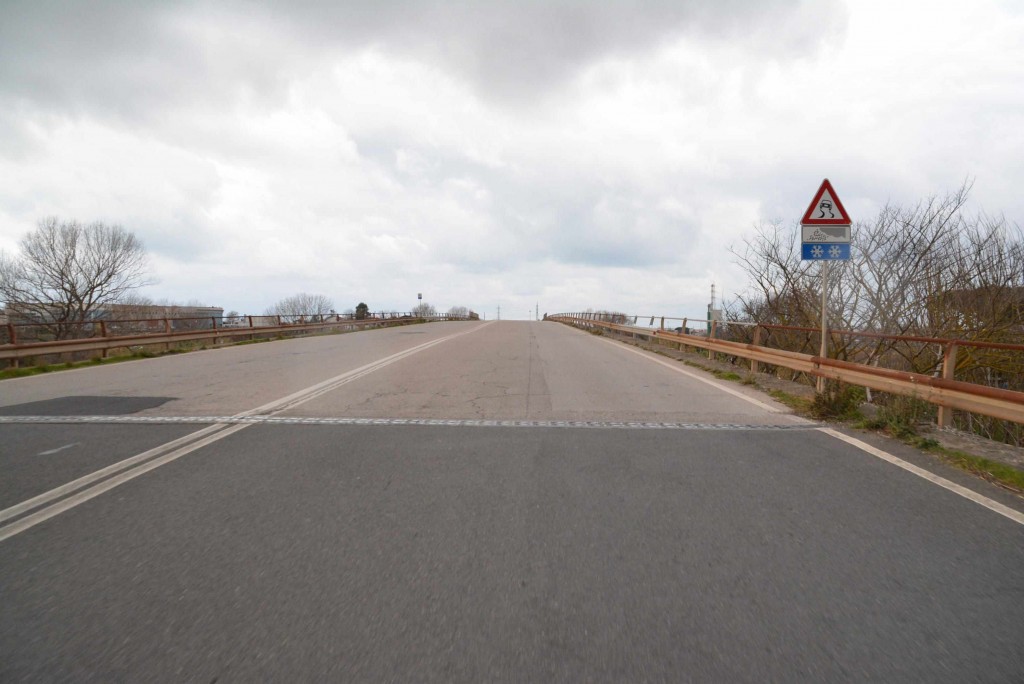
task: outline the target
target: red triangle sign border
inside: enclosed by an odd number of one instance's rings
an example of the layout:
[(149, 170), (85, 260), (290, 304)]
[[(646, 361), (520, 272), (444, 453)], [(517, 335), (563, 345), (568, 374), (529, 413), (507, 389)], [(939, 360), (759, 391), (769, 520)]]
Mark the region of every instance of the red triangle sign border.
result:
[[(801, 220), (801, 225), (850, 225), (852, 222), (829, 180), (826, 177), (823, 181), (803, 216)], [(834, 202), (836, 211), (838, 209), (839, 216), (835, 218), (816, 218), (812, 216), (813, 212), (819, 209), (819, 205), (826, 191)]]

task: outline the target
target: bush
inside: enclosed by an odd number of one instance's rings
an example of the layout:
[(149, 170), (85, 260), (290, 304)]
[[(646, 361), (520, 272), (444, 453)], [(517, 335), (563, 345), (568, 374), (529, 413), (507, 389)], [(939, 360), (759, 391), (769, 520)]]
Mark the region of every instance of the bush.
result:
[(813, 416), (818, 419), (850, 419), (858, 417), (860, 404), (865, 400), (865, 392), (863, 388), (831, 380), (825, 382), (825, 391), (817, 394), (811, 404), (810, 409)]

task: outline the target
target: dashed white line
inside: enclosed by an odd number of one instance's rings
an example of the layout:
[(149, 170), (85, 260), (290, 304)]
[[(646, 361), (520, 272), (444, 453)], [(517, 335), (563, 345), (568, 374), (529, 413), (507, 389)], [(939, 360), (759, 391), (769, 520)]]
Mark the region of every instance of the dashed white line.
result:
[(40, 452), (36, 455), (43, 456), (47, 456), (51, 455), (56, 454), (65, 450), (78, 446), (79, 443), (72, 443), (57, 448), (45, 451)]
[(34, 416), (0, 417), (1, 424), (223, 424), (371, 426), (509, 427), (654, 430), (809, 430), (818, 428), (820, 424), (806, 423), (785, 425), (744, 423), (695, 423), (616, 421), (463, 419), (326, 417), (305, 416), (240, 415), (234, 416)]

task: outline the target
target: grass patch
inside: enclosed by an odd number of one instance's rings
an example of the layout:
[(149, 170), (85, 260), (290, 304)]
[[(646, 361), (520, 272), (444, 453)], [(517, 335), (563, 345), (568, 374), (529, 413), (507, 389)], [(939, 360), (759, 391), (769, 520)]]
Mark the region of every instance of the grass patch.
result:
[(960, 451), (941, 447), (935, 441), (935, 446), (928, 449), (937, 454), (945, 461), (955, 466), (979, 476), (985, 479), (1002, 485), (1018, 492), (1024, 493), (1024, 473), (1008, 465), (981, 457), (973, 456)]
[(262, 339), (243, 340), (238, 342), (233, 343), (233, 346), (241, 346), (275, 341), (271, 338), (264, 338)]
[[(32, 376), (47, 373), (99, 365), (106, 365), (146, 358), (154, 358), (163, 354), (147, 351), (139, 351), (128, 354), (122, 354), (105, 358), (97, 357), (77, 362), (69, 362), (0, 369), (0, 380)], [(178, 350), (171, 350), (168, 354), (180, 353)]]
[(1009, 465), (942, 446), (937, 440), (919, 434), (917, 424), (920, 419), (912, 398), (904, 398), (896, 407), (884, 407), (877, 418), (863, 420), (856, 422), (855, 427), (883, 432), (909, 445), (934, 454), (949, 464), (1020, 493), (1024, 493), (1024, 472)]
[(811, 409), (812, 400), (804, 397), (799, 396), (777, 389), (769, 389), (768, 394), (781, 403), (791, 408), (799, 414), (808, 415)]
[(740, 375), (732, 371), (712, 370), (713, 375), (719, 379), (724, 380), (738, 382), (742, 381), (743, 379)]
[(0, 371), (0, 379), (16, 378), (21, 377), (25, 377), (39, 374), (40, 371), (35, 367), (21, 367), (17, 368), (10, 368)]

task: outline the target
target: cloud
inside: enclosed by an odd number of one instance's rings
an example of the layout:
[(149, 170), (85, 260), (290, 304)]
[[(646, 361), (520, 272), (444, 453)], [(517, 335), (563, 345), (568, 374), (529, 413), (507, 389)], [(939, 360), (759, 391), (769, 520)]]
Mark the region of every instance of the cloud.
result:
[(856, 219), (866, 218), (887, 200), (912, 201), (976, 176), (975, 197), (988, 210), (1018, 218), (1024, 210), (1016, 152), (1022, 145), (1022, 13), (1004, 4), (832, 2), (624, 2), (234, 2), (223, 3), (5, 2), (0, 35), (0, 245), (7, 250), (42, 215), (117, 222), (138, 231), (151, 251), (160, 284), (149, 294), (157, 299), (201, 299), (252, 312), (300, 289), (404, 311), (421, 289), (435, 305), (506, 306), (518, 311), (539, 298), (562, 302), (541, 307), (651, 309), (691, 306), (702, 312), (712, 278), (727, 292), (744, 284), (727, 251), (759, 220), (796, 218), (823, 177), (829, 176)]
[(94, 1), (86, 4), (33, 0), (6, 2), (0, 29), (0, 92), (8, 99), (25, 99), (74, 114), (97, 112), (129, 121), (158, 117), (161, 106), (191, 98), (222, 106), (240, 98), (272, 105), (286, 95), (291, 80), (327, 58), (375, 48), (388, 55), (434, 65), (468, 83), (480, 97), (501, 99), (506, 106), (518, 100), (531, 101), (570, 80), (581, 68), (610, 54), (628, 54), (650, 49), (682, 36), (710, 36), (754, 46), (774, 56), (795, 49), (814, 51), (825, 36), (842, 27), (845, 12), (839, 2), (816, 3), (813, 34), (807, 30), (807, 11), (798, 0), (707, 2), (696, 0), (647, 2), (642, 9), (625, 0), (600, 2), (527, 0), (515, 3), (401, 0), (335, 2), (331, 1), (186, 3)]

